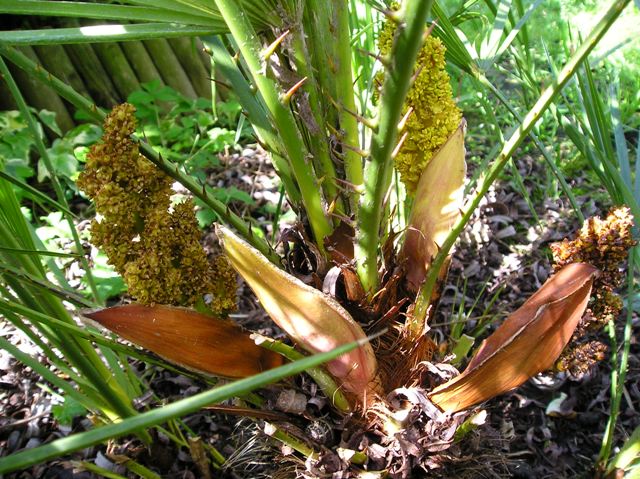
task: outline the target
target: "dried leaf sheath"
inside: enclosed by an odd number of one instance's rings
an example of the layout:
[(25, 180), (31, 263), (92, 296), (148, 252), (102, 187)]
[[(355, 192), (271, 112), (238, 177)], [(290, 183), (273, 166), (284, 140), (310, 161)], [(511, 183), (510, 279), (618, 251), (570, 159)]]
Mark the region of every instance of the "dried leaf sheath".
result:
[(241, 378), (250, 376), (281, 365), (283, 361), (281, 356), (258, 346), (251, 340), (248, 334), (232, 321), (213, 318), (188, 309), (161, 305), (149, 306), (130, 304), (101, 310), (84, 314), (89, 318), (121, 336), (121, 337), (150, 350), (169, 361), (188, 368), (226, 378)]
[[(250, 286), (271, 318), (297, 343), (306, 350), (313, 353), (326, 352), (349, 342), (366, 338), (364, 331), (353, 319), (346, 310), (330, 297), (300, 281), (291, 275), (276, 267), (254, 248), (220, 224), (216, 230), (231, 263)], [(351, 352), (343, 355), (328, 363), (327, 368), (332, 375), (339, 379), (347, 390), (364, 399), (368, 393), (378, 392), (377, 363), (371, 346), (367, 343)]]
[(463, 190), (466, 171), (464, 139), (466, 127), (466, 123), (463, 119), (459, 126), (447, 141), (433, 156), (420, 177), (415, 195), (415, 200), (401, 255), (406, 261), (407, 287), (415, 293), (420, 287), (432, 261), (453, 225), (459, 218), (463, 202)]
[(551, 278), (489, 337), (484, 341), (464, 372), (436, 389), (429, 395), (431, 400), (446, 412), (459, 411), (515, 388), (536, 374), (551, 367), (566, 345), (586, 308), (590, 296), (593, 280), (600, 270), (586, 263), (576, 263), (568, 265)]

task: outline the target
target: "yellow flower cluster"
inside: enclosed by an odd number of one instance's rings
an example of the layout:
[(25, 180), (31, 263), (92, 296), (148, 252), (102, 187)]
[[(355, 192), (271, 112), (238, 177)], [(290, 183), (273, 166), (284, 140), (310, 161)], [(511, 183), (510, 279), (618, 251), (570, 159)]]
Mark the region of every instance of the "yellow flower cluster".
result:
[(94, 201), (99, 218), (93, 221), (91, 228), (93, 242), (104, 250), (110, 262), (123, 277), (128, 286), (130, 294), (143, 304), (157, 303), (187, 306), (201, 300), (205, 294), (212, 294), (213, 298), (210, 307), (214, 313), (222, 313), (235, 307), (236, 279), (232, 269), (226, 260), (210, 265), (205, 252), (199, 242), (200, 234), (191, 201), (186, 201), (171, 207), (171, 179), (140, 154), (138, 146), (130, 139), (136, 128), (133, 105), (124, 104), (115, 107), (105, 121), (102, 142), (92, 147), (84, 170), (78, 180), (78, 186)]
[[(445, 69), (445, 48), (441, 40), (433, 36), (428, 36), (418, 55), (414, 74), (415, 80), (407, 95), (403, 114), (412, 107), (413, 111), (407, 121), (405, 129), (407, 135), (395, 159), (395, 165), (409, 194), (414, 193), (421, 175), (434, 154), (447, 140), (460, 124), (462, 114), (454, 102), (450, 79)], [(388, 21), (379, 35), (379, 50), (384, 56), (391, 52), (396, 25)]]
[(604, 357), (604, 346), (598, 341), (585, 341), (589, 334), (600, 329), (610, 321), (618, 317), (623, 306), (622, 299), (614, 292), (622, 283), (621, 265), (627, 258), (629, 249), (636, 244), (632, 236), (633, 218), (628, 207), (621, 207), (612, 210), (604, 220), (598, 217), (594, 217), (587, 220), (574, 240), (565, 240), (551, 245), (555, 270), (559, 269), (569, 263), (582, 262), (588, 263), (600, 269), (601, 273), (594, 281), (592, 292), (593, 300), (577, 327), (572, 339), (573, 346), (566, 349), (557, 363), (557, 367), (579, 377), (587, 371), (592, 364)]

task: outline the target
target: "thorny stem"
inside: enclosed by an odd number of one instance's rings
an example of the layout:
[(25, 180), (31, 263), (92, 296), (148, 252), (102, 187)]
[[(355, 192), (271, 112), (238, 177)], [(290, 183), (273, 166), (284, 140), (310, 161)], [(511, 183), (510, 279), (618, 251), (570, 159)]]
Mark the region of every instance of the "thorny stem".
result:
[(429, 307), (429, 302), (441, 268), (451, 248), (487, 192), (506, 164), (565, 85), (631, 0), (616, 0), (579, 48), (575, 52), (560, 72), (555, 82), (545, 90), (524, 118), (520, 126), (507, 141), (478, 187), (474, 196), (448, 235), (431, 265), (424, 282), (418, 294), (410, 326), (412, 330), (422, 329)]
[(391, 182), (393, 167), (392, 153), (395, 147), (398, 134), (398, 124), (401, 118), (404, 101), (413, 75), (413, 67), (422, 44), (426, 21), (433, 0), (414, 0), (405, 2), (399, 16), (399, 24), (389, 60), (390, 64), (385, 76), (379, 111), (379, 125), (371, 140), (370, 161), (366, 166), (364, 184), (364, 195), (361, 201), (357, 219), (355, 254), (357, 272), (364, 288), (370, 296), (374, 294), (378, 284), (378, 248), (380, 244), (380, 230), (383, 213), (383, 202)]
[(338, 194), (336, 178), (336, 171), (330, 153), (329, 146), (325, 133), (324, 121), (318, 95), (318, 86), (313, 69), (308, 67), (311, 63), (304, 37), (304, 32), (297, 29), (292, 31), (292, 52), (298, 76), (309, 79), (302, 88), (307, 95), (306, 99), (302, 96), (300, 101), (306, 103), (311, 113), (311, 118), (306, 118), (309, 114), (301, 111), (300, 118), (304, 125), (309, 139), (309, 143), (317, 176), (322, 178), (322, 188), (328, 201), (336, 203), (336, 213), (345, 214), (342, 199)]
[(351, 212), (357, 211), (358, 203), (364, 180), (362, 158), (353, 148), (359, 147), (359, 134), (357, 118), (351, 112), (356, 112), (352, 72), (349, 14), (346, 1), (337, 1), (335, 5), (335, 12), (337, 31), (336, 45), (337, 49), (335, 58), (337, 99), (340, 105), (339, 116), (340, 129), (343, 134), (341, 139), (343, 144), (352, 148), (343, 147), (343, 155), (345, 178), (353, 186), (347, 190)]
[(299, 185), (305, 210), (316, 242), (321, 251), (324, 251), (324, 238), (330, 235), (333, 229), (332, 225), (325, 213), (321, 193), (308, 156), (308, 152), (290, 108), (282, 102), (275, 82), (267, 76), (267, 66), (261, 55), (261, 43), (242, 6), (233, 0), (216, 0), (216, 4), (237, 44), (255, 84), (261, 95), (282, 140), (295, 177)]
[(148, 144), (138, 139), (141, 153), (165, 173), (180, 183), (194, 195), (210, 207), (221, 219), (235, 228), (243, 238), (264, 255), (274, 264), (280, 265), (280, 258), (277, 254), (269, 245), (265, 239), (252, 231), (252, 227), (245, 222), (241, 217), (230, 211), (226, 205), (220, 201), (210, 196), (206, 188), (198, 184), (193, 178), (179, 170), (176, 165), (166, 160)]
[(242, 106), (259, 140), (264, 142), (265, 146), (270, 152), (273, 164), (285, 188), (289, 200), (295, 208), (301, 203), (301, 195), (293, 179), (291, 169), (284, 157), (284, 148), (262, 105), (258, 101), (247, 80), (240, 69), (237, 63), (232, 57), (227, 48), (218, 37), (205, 40), (208, 46), (215, 65), (226, 81), (230, 83)]

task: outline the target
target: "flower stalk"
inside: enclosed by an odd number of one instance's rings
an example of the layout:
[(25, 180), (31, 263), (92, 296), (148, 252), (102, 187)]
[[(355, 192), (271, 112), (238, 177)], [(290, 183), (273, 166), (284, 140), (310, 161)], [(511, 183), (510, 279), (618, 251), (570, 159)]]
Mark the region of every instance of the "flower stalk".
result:
[(426, 22), (432, 4), (431, 0), (409, 1), (404, 3), (401, 11), (397, 13), (399, 23), (385, 76), (380, 100), (378, 128), (371, 139), (370, 156), (365, 168), (364, 179), (364, 193), (361, 199), (357, 216), (355, 255), (357, 273), (365, 290), (370, 296), (374, 294), (379, 283), (378, 270), (379, 237), (383, 213), (383, 203), (391, 182), (393, 167), (392, 153), (395, 149), (398, 136), (398, 125), (402, 116), (404, 101), (410, 86), (413, 73), (413, 66), (423, 41)]

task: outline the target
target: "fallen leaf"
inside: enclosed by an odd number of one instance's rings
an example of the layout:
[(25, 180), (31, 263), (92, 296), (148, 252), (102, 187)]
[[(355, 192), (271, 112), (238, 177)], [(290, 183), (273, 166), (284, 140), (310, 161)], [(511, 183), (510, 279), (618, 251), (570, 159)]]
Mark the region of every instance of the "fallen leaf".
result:
[[(414, 203), (401, 255), (406, 261), (406, 276), (408, 289), (416, 293), (422, 283), (434, 257), (449, 233), (452, 226), (458, 220), (463, 202), (464, 182), (466, 170), (464, 140), (466, 123), (463, 119), (459, 127), (429, 162), (421, 176), (416, 190)], [(443, 269), (446, 273), (448, 262)]]
[[(297, 343), (310, 353), (326, 352), (346, 343), (367, 338), (365, 333), (344, 308), (334, 299), (318, 290), (307, 285), (291, 275), (275, 266), (257, 250), (241, 239), (224, 226), (218, 225), (217, 234), (231, 263), (250, 286), (271, 318)], [(329, 362), (326, 367), (331, 374), (340, 380), (345, 389), (355, 394), (363, 401), (368, 393), (378, 392), (377, 365), (376, 359), (370, 344), (366, 344)]]
[(148, 306), (129, 304), (86, 313), (84, 315), (127, 340), (153, 352), (173, 363), (195, 370), (228, 378), (244, 378), (281, 365), (283, 361), (282, 356), (256, 345), (247, 333), (231, 321), (214, 318), (189, 309), (162, 305)]
[(569, 341), (587, 305), (590, 296), (593, 279), (600, 271), (593, 266), (585, 263), (574, 263), (566, 266), (552, 277), (516, 311), (488, 338), (483, 342), (463, 373), (438, 387), (429, 394), (430, 399), (446, 412), (460, 411), (517, 387), (533, 376), (551, 367)]

